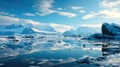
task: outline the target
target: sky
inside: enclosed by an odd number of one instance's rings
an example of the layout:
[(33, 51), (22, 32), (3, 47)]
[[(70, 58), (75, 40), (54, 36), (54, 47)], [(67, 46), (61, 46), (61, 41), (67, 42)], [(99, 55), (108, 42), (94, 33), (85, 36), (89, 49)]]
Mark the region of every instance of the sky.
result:
[(72, 26), (85, 25), (92, 26), (96, 26), (101, 24), (105, 22), (112, 23), (120, 23), (120, 0), (0, 0), (0, 25), (5, 25), (19, 22), (28, 21), (33, 22), (48, 23), (63, 24)]

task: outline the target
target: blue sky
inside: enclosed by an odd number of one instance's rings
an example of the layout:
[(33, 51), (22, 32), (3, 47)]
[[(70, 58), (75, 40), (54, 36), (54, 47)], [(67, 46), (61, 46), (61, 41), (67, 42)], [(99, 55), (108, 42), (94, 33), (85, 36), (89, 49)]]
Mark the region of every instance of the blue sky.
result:
[[(83, 24), (87, 24), (92, 25), (90, 24), (98, 25), (104, 22), (117, 23), (119, 23), (120, 21), (120, 10), (119, 6), (120, 4), (120, 0), (0, 0), (0, 18), (1, 23), (0, 24), (10, 23), (18, 21), (20, 19), (24, 19), (31, 20), (36, 22), (45, 23), (50, 23), (63, 24), (68, 25), (75, 26)], [(7, 20), (9, 21), (4, 21)]]

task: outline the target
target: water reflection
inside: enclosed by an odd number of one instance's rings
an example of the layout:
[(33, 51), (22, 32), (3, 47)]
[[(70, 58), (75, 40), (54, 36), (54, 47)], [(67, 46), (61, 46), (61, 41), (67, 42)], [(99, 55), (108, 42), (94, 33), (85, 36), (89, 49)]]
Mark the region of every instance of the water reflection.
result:
[(120, 56), (119, 53), (120, 51), (119, 46), (119, 42), (111, 41), (104, 42), (102, 41), (95, 41), (83, 40), (72, 38), (44, 38), (31, 38), (25, 37), (27, 38), (23, 38), (19, 41), (16, 39), (9, 39), (8, 41), (2, 42), (0, 44), (0, 66), (7, 67), (43, 67), (60, 67), (58, 66), (64, 67), (68, 66), (69, 67), (78, 66), (78, 67), (82, 66), (86, 67), (90, 66), (94, 67), (101, 66), (118, 66), (119, 62), (118, 62), (120, 58), (118, 57)]
[(105, 44), (103, 44), (102, 47), (102, 52), (103, 56), (110, 55), (119, 54), (120, 53), (120, 49), (119, 44), (107, 43)]

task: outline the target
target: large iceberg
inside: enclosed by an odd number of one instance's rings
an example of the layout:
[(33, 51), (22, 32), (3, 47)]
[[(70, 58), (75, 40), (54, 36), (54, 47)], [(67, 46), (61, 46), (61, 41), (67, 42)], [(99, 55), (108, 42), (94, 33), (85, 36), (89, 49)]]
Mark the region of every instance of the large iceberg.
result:
[(114, 24), (103, 23), (102, 26), (102, 33), (103, 35), (114, 36), (120, 35), (120, 25)]
[(120, 39), (120, 25), (114, 23), (110, 24), (106, 23), (103, 23), (102, 26), (101, 30), (103, 31), (100, 33), (96, 33), (89, 36), (88, 39)]

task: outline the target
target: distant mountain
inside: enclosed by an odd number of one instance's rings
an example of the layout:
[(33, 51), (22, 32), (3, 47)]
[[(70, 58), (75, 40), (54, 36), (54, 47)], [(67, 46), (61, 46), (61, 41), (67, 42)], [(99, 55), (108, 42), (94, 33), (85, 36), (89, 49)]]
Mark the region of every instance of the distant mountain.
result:
[(82, 37), (88, 36), (92, 34), (97, 32), (98, 31), (94, 29), (89, 27), (79, 27), (76, 29), (72, 29), (64, 32), (63, 35), (66, 36), (84, 36)]
[(51, 26), (46, 24), (43, 24), (35, 27), (32, 27), (42, 31), (55, 32), (57, 31), (52, 27)]
[(54, 23), (50, 24), (47, 24), (35, 22), (30, 22), (32, 21), (28, 22), (22, 22), (18, 24), (17, 22), (17, 24), (13, 24), (1, 27), (0, 28), (0, 35), (7, 35), (22, 34), (50, 34), (50, 35), (54, 34), (58, 34), (58, 31), (60, 34), (62, 30), (62, 32), (70, 28), (70, 26), (63, 25), (57, 24), (52, 24)]
[(0, 34), (2, 35), (6, 34), (4, 35), (8, 35), (23, 34), (41, 34), (50, 35), (54, 35), (59, 34), (57, 35), (61, 34), (67, 36), (73, 36), (71, 35), (80, 36), (84, 36), (82, 37), (86, 36), (90, 36), (88, 35), (93, 34), (97, 32), (96, 30), (90, 27), (86, 27), (82, 26), (77, 28), (70, 27), (72, 26), (58, 24), (50, 23), (47, 24), (43, 23), (36, 22), (30, 21), (25, 21), (27, 22), (22, 22), (14, 24), (9, 25), (2, 27), (0, 27)]
[(0, 35), (11, 35), (20, 34), (24, 29), (25, 28), (24, 25), (20, 25), (12, 24), (13, 25), (3, 26), (5, 27), (0, 27)]
[(74, 27), (66, 25), (58, 24), (50, 23), (49, 25), (55, 29), (56, 31), (57, 32), (62, 33), (73, 28)]
[(24, 28), (24, 30), (20, 33), (23, 34), (32, 34), (39, 33), (39, 31), (37, 31), (32, 28)]

